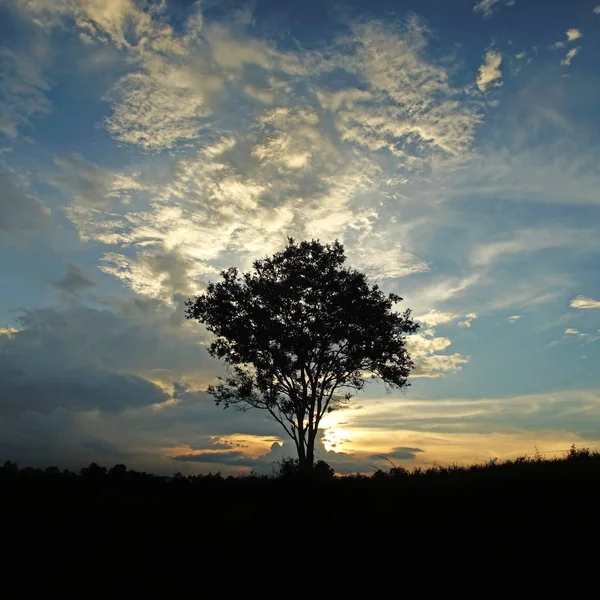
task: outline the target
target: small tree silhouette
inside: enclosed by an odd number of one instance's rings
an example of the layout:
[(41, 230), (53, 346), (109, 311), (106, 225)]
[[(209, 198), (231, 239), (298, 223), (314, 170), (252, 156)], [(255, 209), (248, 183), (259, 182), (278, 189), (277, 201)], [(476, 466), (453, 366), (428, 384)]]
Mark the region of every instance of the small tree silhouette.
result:
[(295, 442), (300, 469), (313, 468), (315, 440), (324, 414), (347, 404), (352, 396), (351, 390), (362, 390), (367, 377), (379, 378), (393, 388), (400, 389), (409, 385), (407, 380), (413, 364), (406, 350), (405, 335), (416, 332), (419, 326), (410, 319), (410, 309), (401, 314), (391, 309), (403, 299), (394, 294), (384, 295), (377, 285), (369, 287), (365, 274), (343, 267), (346, 259), (343, 247), (339, 242), (324, 245), (317, 241), (296, 243), (290, 237), (286, 248), (272, 257), (253, 262), (253, 272), (240, 275), (235, 267), (222, 272), (223, 281), (209, 284), (206, 293), (186, 302), (186, 318), (197, 320), (217, 336), (208, 349), (211, 355), (225, 361), (229, 365), (228, 375), (217, 385), (207, 387), (217, 404), (226, 407), (234, 405), (241, 409), (256, 408), (266, 410)]

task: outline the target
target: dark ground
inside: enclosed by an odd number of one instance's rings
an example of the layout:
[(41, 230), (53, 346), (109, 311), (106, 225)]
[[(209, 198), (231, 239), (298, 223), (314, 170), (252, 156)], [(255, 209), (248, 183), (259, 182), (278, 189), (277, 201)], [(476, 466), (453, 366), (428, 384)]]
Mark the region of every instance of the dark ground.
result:
[(383, 572), (373, 571), (374, 581), (393, 576), (383, 564), (395, 565), (396, 575), (427, 571), (430, 565), (432, 578), (444, 564), (455, 564), (468, 570), (489, 561), (496, 575), (498, 558), (513, 563), (509, 575), (515, 575), (521, 566), (531, 576), (537, 564), (547, 584), (556, 563), (563, 572), (567, 561), (582, 569), (579, 579), (589, 572), (588, 559), (597, 565), (600, 527), (600, 454), (573, 449), (568, 457), (556, 460), (522, 459), (504, 464), (463, 468), (439, 468), (409, 473), (400, 468), (366, 477), (327, 477), (309, 481), (297, 476), (223, 478), (219, 476), (159, 477), (115, 467), (109, 471), (93, 465), (78, 474), (56, 470), (17, 469), (13, 463), (0, 468), (0, 495), (3, 515), (2, 538), (3, 566), (29, 569), (33, 565), (53, 563), (68, 572), (81, 570), (114, 575), (119, 569), (166, 573), (207, 572), (209, 564), (252, 573), (309, 571), (323, 564), (379, 564)]

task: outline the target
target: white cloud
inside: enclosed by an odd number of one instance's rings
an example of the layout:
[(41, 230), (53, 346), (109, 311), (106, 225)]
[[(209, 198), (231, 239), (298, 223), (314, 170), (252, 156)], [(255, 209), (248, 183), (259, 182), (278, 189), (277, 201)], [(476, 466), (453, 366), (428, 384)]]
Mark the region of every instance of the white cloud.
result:
[(513, 323), (517, 321), (517, 320), (521, 318), (521, 315), (514, 315), (512, 316), (511, 316), (506, 319), (509, 323)]
[(407, 337), (407, 348), (412, 360), (415, 362), (415, 368), (412, 372), (412, 376), (417, 377), (424, 377), (435, 378), (460, 371), (464, 365), (469, 362), (469, 358), (458, 353), (447, 355), (438, 354), (438, 352), (443, 351), (451, 345), (450, 339), (445, 337), (433, 337), (418, 333)]
[(429, 284), (418, 290), (416, 296), (418, 299), (417, 305), (430, 307), (429, 306), (438, 304), (459, 296), (463, 295), (465, 291), (481, 281), (482, 273), (473, 273), (462, 277), (459, 276), (441, 277)]
[(476, 317), (477, 319), (477, 314), (475, 313), (470, 313), (465, 316), (465, 320), (458, 322), (458, 326), (462, 328), (469, 328), (471, 327), (471, 323)]
[(600, 14), (600, 5), (596, 6), (593, 10), (593, 13), (596, 14)]
[(571, 28), (565, 32), (569, 42), (572, 41), (576, 40), (582, 37), (583, 37), (583, 35), (580, 30), (575, 28)]
[(574, 58), (579, 52), (581, 48), (580, 47), (576, 47), (568, 51), (568, 52), (565, 56), (565, 58), (561, 60), (560, 64), (563, 66), (570, 66), (571, 63)]
[[(341, 39), (329, 67), (327, 63), (317, 64), (320, 71), (337, 67), (359, 76), (367, 85), (367, 90), (351, 88), (343, 92), (322, 91), (319, 97), (323, 106), (336, 111), (335, 120), (343, 141), (363, 148), (370, 153), (387, 150), (398, 162), (398, 166), (412, 170), (434, 165), (438, 168), (455, 163), (469, 151), (480, 116), (476, 108), (467, 104), (464, 90), (452, 88), (448, 70), (443, 66), (430, 62), (423, 56), (428, 40), (428, 32), (418, 19), (413, 18), (401, 29), (376, 21), (358, 23), (353, 26), (351, 35)], [(356, 47), (356, 55), (348, 54), (348, 47)], [(420, 152), (411, 149), (416, 145)]]
[(107, 253), (103, 256), (100, 268), (103, 272), (115, 276), (131, 288), (135, 293), (157, 299), (168, 304), (175, 305), (182, 297), (186, 298), (201, 292), (204, 284), (198, 277), (198, 271), (202, 272), (202, 267), (197, 267), (195, 261), (184, 255), (176, 248), (169, 250), (162, 248), (144, 248), (133, 258), (117, 253)]
[(431, 309), (428, 313), (421, 315), (415, 317), (416, 320), (431, 326), (435, 326), (446, 323), (450, 322), (458, 317), (460, 315), (448, 312), (443, 312), (435, 309)]
[[(140, 66), (117, 86), (109, 128), (115, 137), (150, 151), (194, 143), (194, 149), (175, 158), (168, 180), (149, 170), (134, 175), (103, 173), (83, 164), (78, 174), (68, 172), (68, 182), (55, 179), (71, 198), (88, 198), (68, 206), (69, 219), (77, 226), (81, 239), (128, 247), (127, 253), (112, 249), (105, 256), (101, 269), (117, 277), (138, 293), (167, 301), (176, 292), (149, 267), (150, 262), (175, 248), (191, 273), (206, 279), (233, 262), (244, 269), (254, 257), (279, 250), (288, 235), (344, 240), (350, 261), (374, 278), (393, 278), (426, 271), (430, 266), (414, 252), (412, 225), (395, 224), (388, 205), (401, 199), (399, 190), (410, 173), (454, 167), (469, 156), (474, 129), (480, 118), (464, 90), (452, 88), (449, 82), (451, 69), (424, 59), (427, 32), (415, 18), (400, 29), (377, 22), (362, 22), (351, 27), (350, 37), (335, 41), (327, 53), (304, 53), (310, 68), (303, 68), (298, 54), (283, 54), (264, 42), (254, 44), (244, 33), (241, 24), (233, 34), (204, 23), (201, 31), (193, 28), (198, 40), (206, 31), (211, 44), (217, 43), (219, 67), (227, 71), (227, 86), (235, 85), (251, 96), (258, 88), (244, 70), (247, 59), (266, 72), (272, 96), (283, 93), (280, 85), (310, 84), (314, 95), (287, 96), (286, 107), (267, 108), (252, 102), (234, 136), (229, 132), (226, 117), (213, 111), (199, 120), (191, 113), (181, 119), (182, 111), (195, 109), (183, 96), (173, 100), (164, 86), (171, 80), (178, 94), (193, 86), (186, 74), (198, 61), (197, 81), (204, 80), (203, 56), (196, 56), (196, 46), (172, 33), (162, 35), (160, 43), (173, 42), (159, 57), (148, 50), (136, 51), (133, 64)], [(312, 74), (326, 73), (343, 68), (366, 88), (331, 91), (323, 81), (310, 83)], [(391, 179), (378, 162), (393, 157), (403, 175)], [(146, 109), (144, 104), (152, 94), (146, 87), (155, 72), (160, 99)], [(384, 119), (375, 122), (369, 106), (360, 104), (368, 99), (376, 102)], [(118, 197), (136, 207), (128, 210), (113, 199)], [(255, 49), (245, 56), (241, 43)], [(128, 109), (127, 98), (131, 89), (133, 106)], [(232, 44), (231, 52), (217, 42)]]
[(492, 50), (488, 50), (485, 56), (484, 63), (479, 68), (477, 80), (477, 85), (480, 90), (484, 92), (491, 85), (494, 87), (498, 87), (502, 85), (501, 79), (502, 77), (502, 72), (500, 68), (502, 63), (502, 54), (498, 51)]
[(347, 253), (348, 261), (353, 267), (367, 272), (372, 279), (398, 278), (412, 274), (426, 272), (430, 269), (426, 262), (419, 259), (409, 251), (407, 243), (410, 238), (411, 223), (396, 227), (388, 223), (387, 231), (373, 231), (375, 224), (382, 226), (376, 221), (380, 218), (375, 210), (369, 216), (375, 221), (369, 221), (365, 224), (352, 224), (351, 227), (356, 227), (360, 232), (355, 240), (352, 236), (352, 231), (346, 236), (349, 249)]
[(574, 298), (570, 303), (570, 307), (578, 309), (600, 309), (600, 301), (592, 299), (592, 298), (581, 295)]
[(1, 336), (12, 338), (19, 330), (14, 328), (10, 326), (2, 326), (4, 327), (0, 327), (0, 337), (3, 337)]
[(212, 95), (223, 88), (223, 80), (207, 71), (201, 60), (178, 64), (179, 60), (170, 60), (158, 55), (144, 57), (143, 70), (123, 77), (110, 95), (113, 107), (113, 113), (106, 121), (107, 128), (116, 140), (135, 145), (149, 151), (173, 148), (176, 144), (197, 139), (202, 127), (201, 119), (208, 116), (212, 111), (210, 104)]

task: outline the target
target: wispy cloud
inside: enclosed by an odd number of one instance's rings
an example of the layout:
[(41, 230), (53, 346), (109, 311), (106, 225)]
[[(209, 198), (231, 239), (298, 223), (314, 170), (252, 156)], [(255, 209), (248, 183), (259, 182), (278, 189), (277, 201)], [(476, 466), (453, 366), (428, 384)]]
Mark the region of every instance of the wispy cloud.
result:
[(510, 6), (514, 5), (516, 0), (481, 0), (473, 6), (473, 11), (476, 12), (482, 13), (486, 18), (490, 18), (497, 9), (502, 5), (506, 6)]
[(492, 50), (488, 50), (485, 56), (484, 63), (479, 67), (479, 71), (477, 79), (477, 87), (484, 93), (490, 85), (493, 87), (498, 87), (502, 85), (502, 72), (500, 68), (502, 63), (502, 54), (498, 51)]
[[(54, 160), (59, 169), (48, 180), (70, 199), (67, 213), (82, 239), (129, 248), (126, 253), (111, 247), (102, 260), (102, 270), (119, 278), (136, 293), (167, 300), (192, 288), (181, 283), (193, 273), (202, 278), (216, 273), (234, 258), (242, 268), (258, 255), (277, 250), (289, 235), (345, 240), (353, 265), (366, 270), (374, 278), (394, 278), (429, 270), (429, 264), (413, 252), (410, 227), (395, 225), (385, 201), (399, 198), (406, 178), (419, 173), (448, 171), (468, 159), (476, 127), (482, 117), (465, 90), (451, 86), (451, 68), (425, 58), (429, 32), (416, 17), (394, 27), (376, 20), (355, 22), (322, 52), (279, 51), (271, 42), (251, 37), (242, 18), (227, 27), (191, 16), (181, 33), (166, 26), (159, 13), (138, 15), (132, 3), (107, 22), (84, 2), (77, 10), (86, 18), (76, 26), (86, 30), (94, 43), (110, 43), (131, 58), (132, 70), (111, 93), (113, 112), (105, 124), (113, 138), (147, 151), (183, 147), (187, 150), (174, 158), (167, 180), (150, 171), (114, 173), (85, 160), (81, 155), (61, 155)], [(268, 89), (283, 104), (274, 108), (255, 98), (256, 89)], [(326, 73), (345, 71), (348, 83), (342, 90), (328, 84)], [(222, 114), (205, 94), (224, 94), (219, 102), (242, 102)], [(228, 115), (242, 113), (234, 134)], [(135, 36), (121, 35), (130, 18)], [(54, 14), (61, 19), (70, 18), (65, 7)], [(394, 164), (395, 177), (388, 176), (390, 160)], [(153, 43), (141, 43), (149, 35)]]
[(43, 78), (35, 61), (24, 56), (19, 56), (6, 48), (1, 48), (0, 53), (0, 133), (11, 138), (16, 138), (20, 130), (31, 125), (30, 118), (49, 112), (51, 108), (51, 103), (47, 96), (51, 85)]
[(42, 201), (29, 191), (29, 180), (25, 177), (10, 171), (0, 172), (0, 233), (16, 240), (21, 236), (32, 233), (48, 224), (51, 213), (50, 208)]
[(488, 266), (500, 261), (523, 254), (527, 254), (554, 248), (569, 248), (582, 251), (591, 251), (600, 249), (600, 243), (592, 233), (592, 230), (582, 229), (556, 228), (527, 228), (518, 231), (510, 238), (478, 245), (473, 248), (471, 255), (471, 264), (478, 266)]
[(515, 322), (522, 317), (520, 316), (522, 315), (515, 315), (508, 317), (506, 320), (511, 324)]
[(570, 66), (570, 65), (572, 61), (579, 52), (581, 48), (582, 47), (577, 47), (568, 51), (564, 58), (562, 59), (560, 64), (563, 66)]

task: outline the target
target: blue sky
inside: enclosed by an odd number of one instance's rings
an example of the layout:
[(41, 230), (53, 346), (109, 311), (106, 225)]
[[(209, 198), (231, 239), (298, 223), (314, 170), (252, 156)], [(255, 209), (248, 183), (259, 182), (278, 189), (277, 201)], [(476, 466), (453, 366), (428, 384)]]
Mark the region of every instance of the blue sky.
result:
[(222, 369), (205, 351), (210, 338), (200, 325), (184, 320), (183, 302), (232, 265), (247, 269), (253, 260), (281, 249), (287, 237), (343, 241), (350, 265), (365, 271), (387, 291), (399, 293), (423, 326), (408, 342), (417, 365), (410, 390), (396, 397), (374, 384), (357, 397), (354, 409), (331, 415), (319, 451), (338, 471), (372, 470), (384, 454), (408, 465), (476, 461), (567, 449), (572, 442), (598, 448), (600, 435), (600, 235), (600, 80), (597, 64), (600, 36), (600, 6), (597, 1), (424, 0), (417, 2), (149, 2), (129, 0), (0, 0), (0, 459), (36, 465), (78, 466), (93, 460), (162, 472), (269, 470), (271, 461), (292, 450), (276, 425), (260, 414), (221, 411), (203, 391)]

